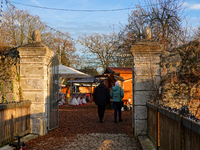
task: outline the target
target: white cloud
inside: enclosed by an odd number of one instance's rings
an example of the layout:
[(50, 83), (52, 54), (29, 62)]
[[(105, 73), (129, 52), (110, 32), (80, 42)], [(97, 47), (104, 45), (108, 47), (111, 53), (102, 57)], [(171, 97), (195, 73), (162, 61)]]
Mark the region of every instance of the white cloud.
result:
[(190, 5), (190, 9), (192, 9), (199, 10), (200, 8), (200, 4), (192, 4), (194, 5)]
[(186, 2), (184, 2), (183, 5), (184, 6), (190, 9), (197, 10), (199, 10), (200, 8), (200, 4), (190, 4)]
[(185, 3), (184, 1), (183, 6), (187, 6), (186, 7), (190, 5), (186, 2)]

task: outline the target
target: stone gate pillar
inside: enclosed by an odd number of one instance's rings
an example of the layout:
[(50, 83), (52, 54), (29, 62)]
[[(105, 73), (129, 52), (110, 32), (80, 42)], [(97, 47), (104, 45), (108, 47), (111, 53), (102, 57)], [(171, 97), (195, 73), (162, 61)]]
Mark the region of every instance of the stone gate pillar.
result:
[(152, 97), (150, 96), (155, 96), (156, 88), (153, 87), (157, 86), (159, 87), (160, 77), (160, 54), (162, 51), (162, 47), (161, 45), (157, 43), (152, 41), (150, 36), (147, 32), (146, 39), (136, 43), (131, 47), (131, 51), (133, 55), (133, 71), (134, 69), (133, 78), (133, 126), (134, 132), (136, 136), (140, 135), (144, 135), (147, 134), (147, 112), (146, 101), (152, 99)]
[(31, 102), (30, 119), (31, 117), (30, 124), (32, 133), (35, 133), (41, 135), (45, 135), (47, 132), (47, 95), (47, 79), (48, 81), (47, 74), (47, 65), (49, 64), (50, 60), (54, 55), (54, 52), (51, 50), (41, 42), (40, 41), (40, 34), (39, 30), (35, 30), (33, 33), (33, 42), (18, 48), (19, 53), (20, 57), (20, 82), (22, 90), (23, 91), (22, 96), (24, 100), (30, 100)]

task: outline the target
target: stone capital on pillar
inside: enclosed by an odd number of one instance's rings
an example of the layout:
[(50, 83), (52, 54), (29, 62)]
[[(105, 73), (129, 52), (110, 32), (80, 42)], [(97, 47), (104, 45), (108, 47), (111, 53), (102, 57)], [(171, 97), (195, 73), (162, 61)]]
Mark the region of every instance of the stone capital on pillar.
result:
[(138, 55), (147, 55), (147, 56), (151, 54), (155, 55), (156, 54), (161, 54), (163, 49), (163, 46), (162, 45), (157, 43), (158, 42), (154, 42), (150, 40), (143, 40), (139, 42), (138, 42), (131, 46), (131, 51), (133, 55), (133, 56)]

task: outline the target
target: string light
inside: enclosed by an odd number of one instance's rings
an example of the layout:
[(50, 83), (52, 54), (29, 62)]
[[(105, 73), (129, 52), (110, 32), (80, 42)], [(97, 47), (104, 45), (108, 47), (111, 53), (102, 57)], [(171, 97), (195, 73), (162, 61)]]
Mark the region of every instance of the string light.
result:
[[(20, 3), (18, 2), (8, 1), (9, 3), (13, 3), (21, 5), (25, 5), (31, 7), (46, 9), (55, 10), (55, 11), (58, 10), (63, 11), (67, 11), (82, 12), (97, 12), (101, 11), (102, 12), (117, 11), (119, 12), (120, 11), (134, 9), (138, 8), (136, 7), (123, 8), (119, 9), (120, 8), (116, 9), (112, 9), (98, 10), (88, 10), (90, 9), (86, 10), (72, 9), (64, 9), (58, 8), (44, 7), (33, 5)], [(142, 7), (147, 7), (152, 6), (152, 7), (156, 5), (162, 4), (164, 3), (156, 3), (158, 4), (149, 5), (139, 6)]]

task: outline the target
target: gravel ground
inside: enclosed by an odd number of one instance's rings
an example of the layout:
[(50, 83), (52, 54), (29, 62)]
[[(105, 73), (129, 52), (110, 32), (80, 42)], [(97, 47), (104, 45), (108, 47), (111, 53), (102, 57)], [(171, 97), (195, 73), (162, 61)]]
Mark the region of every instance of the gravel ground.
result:
[(105, 150), (110, 149), (114, 150), (121, 149), (131, 149), (142, 150), (141, 146), (137, 138), (133, 137), (132, 126), (132, 111), (123, 111), (122, 114), (123, 122), (114, 123), (114, 110), (106, 109), (103, 121), (105, 123), (99, 123), (97, 111), (97, 106), (93, 103), (87, 103), (87, 105), (73, 106), (64, 106), (59, 109), (59, 127), (53, 130), (44, 136), (42, 136), (34, 140), (28, 141), (26, 149), (37, 149), (41, 150), (44, 149), (51, 150), (64, 149), (68, 150), (72, 149), (76, 149), (80, 150), (85, 149), (91, 150), (94, 149)]

